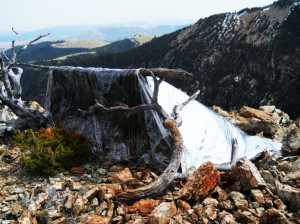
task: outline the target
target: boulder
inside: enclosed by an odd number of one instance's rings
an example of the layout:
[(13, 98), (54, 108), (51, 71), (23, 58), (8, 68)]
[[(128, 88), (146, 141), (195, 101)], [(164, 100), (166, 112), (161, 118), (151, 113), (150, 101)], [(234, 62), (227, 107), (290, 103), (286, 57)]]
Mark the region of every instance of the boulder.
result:
[(184, 198), (188, 200), (192, 199), (196, 201), (200, 199), (204, 199), (217, 185), (220, 181), (220, 175), (216, 168), (214, 168), (212, 163), (210, 162), (206, 162), (197, 169), (192, 176), (188, 177), (186, 183), (180, 191), (180, 198)]
[(163, 202), (157, 207), (153, 210), (149, 216), (148, 223), (151, 224), (165, 224), (169, 223), (170, 219), (175, 215), (176, 215), (176, 207), (174, 202), (170, 202), (170, 203), (167, 202)]
[(254, 188), (258, 188), (265, 187), (266, 185), (265, 181), (264, 181), (255, 165), (249, 160), (247, 158), (243, 158), (237, 162), (232, 166), (231, 173), (231, 179), (235, 182), (240, 182), (241, 188), (242, 191), (246, 191)]

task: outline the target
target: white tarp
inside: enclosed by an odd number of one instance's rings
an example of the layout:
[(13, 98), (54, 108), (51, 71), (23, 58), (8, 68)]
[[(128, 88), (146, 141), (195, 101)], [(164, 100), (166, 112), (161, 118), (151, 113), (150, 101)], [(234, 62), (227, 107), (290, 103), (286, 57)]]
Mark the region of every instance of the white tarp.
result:
[[(93, 152), (103, 152), (103, 139), (107, 134), (109, 139), (106, 139), (106, 148), (110, 145), (114, 145), (112, 152), (110, 154), (114, 157), (119, 153), (118, 159), (130, 153), (122, 139), (117, 140), (110, 137), (109, 132), (114, 129), (107, 120), (107, 116), (101, 115), (95, 115), (85, 118), (78, 112), (78, 108), (94, 105), (94, 99), (98, 99), (100, 103), (106, 104), (111, 104), (110, 99), (105, 98), (106, 93), (116, 95), (117, 88), (121, 89), (124, 88), (120, 82), (125, 76), (132, 75), (137, 76), (138, 84), (134, 83), (129, 87), (137, 89), (140, 93), (139, 96), (144, 104), (150, 103), (154, 85), (152, 77), (145, 78), (139, 74), (139, 69), (114, 69), (92, 68), (70, 67), (51, 67), (54, 73), (50, 75), (47, 92), (46, 110), (52, 114), (53, 118), (62, 123), (67, 127), (80, 132), (87, 136), (89, 140), (93, 143)], [(182, 170), (185, 173), (189, 173), (206, 161), (210, 161), (217, 164), (230, 162), (232, 151), (232, 141), (237, 138), (238, 146), (238, 150), (237, 159), (246, 156), (250, 158), (255, 156), (261, 152), (267, 150), (270, 152), (279, 151), (281, 147), (281, 143), (274, 142), (269, 139), (245, 135), (240, 129), (236, 127), (227, 120), (210, 109), (197, 101), (194, 100), (186, 105), (180, 113), (182, 120), (182, 124), (179, 128), (183, 138), (185, 148), (181, 162)], [(185, 101), (189, 98), (185, 93), (165, 82), (162, 82), (159, 89), (158, 102), (169, 115), (171, 115), (173, 107)], [(168, 136), (168, 133), (162, 124), (161, 118), (153, 111), (146, 111), (144, 114), (147, 135), (153, 155), (155, 150), (156, 144), (159, 144), (161, 138)], [(123, 103), (121, 98), (127, 98), (126, 93), (121, 90), (122, 96), (119, 100)], [(156, 159), (160, 160), (161, 155), (158, 155)], [(115, 141), (108, 145), (107, 141)]]
[[(193, 171), (193, 168), (198, 168), (203, 163), (207, 161), (217, 164), (230, 162), (232, 150), (232, 143), (233, 139), (237, 139), (238, 145), (238, 150), (237, 159), (246, 156), (252, 158), (261, 152), (266, 150), (272, 153), (281, 149), (281, 144), (270, 139), (262, 138), (255, 136), (248, 136), (230, 122), (209, 108), (194, 99), (193, 101), (186, 105), (180, 113), (183, 122), (179, 128), (183, 138), (185, 148), (181, 162), (182, 170), (185, 174)], [(180, 104), (190, 98), (186, 94), (166, 82), (162, 82), (159, 89), (158, 102), (170, 116), (174, 106)], [(147, 81), (152, 91), (153, 91), (154, 87), (153, 79), (148, 76)]]

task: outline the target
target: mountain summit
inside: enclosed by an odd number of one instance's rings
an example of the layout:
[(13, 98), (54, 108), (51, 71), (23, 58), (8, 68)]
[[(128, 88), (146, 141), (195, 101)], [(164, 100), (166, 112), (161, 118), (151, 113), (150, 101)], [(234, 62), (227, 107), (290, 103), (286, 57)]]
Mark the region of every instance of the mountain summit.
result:
[(158, 67), (181, 68), (194, 74), (194, 79), (192, 83), (186, 83), (171, 81), (176, 86), (190, 93), (198, 87), (201, 91), (200, 101), (209, 106), (216, 105), (221, 106), (227, 109), (239, 108), (245, 105), (256, 107), (260, 104), (274, 104), (296, 118), (300, 113), (299, 91), (300, 85), (300, 2), (293, 0), (280, 0), (267, 7), (246, 9), (237, 12), (218, 14), (200, 20), (193, 25), (173, 33), (156, 38), (142, 46), (120, 54), (99, 55), (88, 61), (81, 61), (86, 66), (117, 67)]

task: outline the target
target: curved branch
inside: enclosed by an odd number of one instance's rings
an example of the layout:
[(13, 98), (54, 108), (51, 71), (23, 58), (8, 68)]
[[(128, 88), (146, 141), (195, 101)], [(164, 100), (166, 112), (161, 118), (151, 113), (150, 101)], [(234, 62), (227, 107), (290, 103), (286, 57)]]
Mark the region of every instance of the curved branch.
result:
[(42, 69), (46, 70), (50, 70), (50, 68), (51, 66), (38, 65), (27, 63), (16, 63), (17, 65), (26, 66), (34, 68)]
[(26, 44), (23, 46), (24, 47), (20, 49), (16, 54), (16, 56), (17, 56), (21, 53), (31, 44), (37, 41), (42, 38), (43, 38), (51, 34), (49, 33), (45, 35), (41, 35), (36, 38), (35, 39), (30, 41)]
[(176, 176), (180, 176), (177, 173), (180, 164), (183, 151), (183, 140), (175, 120), (171, 119), (167, 119), (164, 123), (165, 125), (171, 133), (173, 137), (174, 143), (174, 150), (168, 166), (160, 176), (155, 181), (148, 185), (137, 189), (131, 189), (127, 190), (127, 192), (117, 195), (113, 198), (120, 201), (132, 201), (151, 196), (155, 196), (161, 194), (169, 185), (173, 181)]

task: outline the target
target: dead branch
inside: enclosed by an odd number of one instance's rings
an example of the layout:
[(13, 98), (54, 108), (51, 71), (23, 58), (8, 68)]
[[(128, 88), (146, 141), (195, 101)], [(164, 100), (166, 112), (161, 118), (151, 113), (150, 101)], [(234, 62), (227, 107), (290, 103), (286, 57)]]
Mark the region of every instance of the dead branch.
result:
[[(116, 106), (108, 108), (104, 106), (97, 101), (95, 105), (91, 106), (83, 115), (90, 115), (95, 113), (98, 108), (102, 111), (109, 112), (121, 111), (125, 112), (128, 117), (135, 113), (147, 110), (153, 110), (157, 112), (164, 120), (164, 125), (170, 132), (173, 138), (174, 142), (173, 148), (174, 148), (172, 156), (169, 164), (160, 177), (150, 184), (144, 187), (136, 189), (131, 189), (124, 193), (125, 194), (116, 195), (115, 199), (122, 201), (129, 201), (156, 195), (160, 194), (167, 188), (174, 178), (178, 178), (182, 179), (187, 177), (187, 175), (177, 173), (180, 164), (183, 151), (183, 141), (176, 120), (172, 119), (168, 115), (157, 102), (158, 98), (159, 87), (164, 78), (157, 79), (154, 74), (152, 70), (148, 73), (153, 77), (154, 83), (154, 89), (150, 104), (141, 105), (134, 107), (130, 108), (121, 106)], [(180, 110), (193, 99), (197, 97), (199, 93), (199, 91), (190, 98), (179, 106), (177, 110), (176, 108), (177, 117)]]
[(184, 107), (185, 106), (190, 102), (191, 102), (191, 101), (196, 99), (200, 93), (200, 90), (199, 90), (195, 93), (189, 98), (181, 104), (177, 105), (173, 108), (172, 116), (176, 121), (179, 127), (180, 125), (181, 127), (182, 120), (180, 116), (179, 117), (179, 113)]
[(23, 51), (31, 44), (44, 37), (48, 35), (42, 35), (27, 43), (16, 53), (15, 48), (15, 44), (18, 39), (20, 35), (12, 27), (12, 31), (16, 34), (16, 38), (12, 42), (12, 55), (9, 59), (4, 52), (3, 54), (7, 61), (5, 62), (0, 53), (1, 73), (1, 80), (4, 85), (0, 84), (0, 100), (5, 106), (4, 114), (2, 114), (2, 117), (5, 117), (5, 113), (7, 110), (6, 106), (10, 108), (19, 118), (18, 120), (13, 123), (9, 123), (9, 125), (0, 128), (2, 129), (0, 130), (11, 131), (15, 128), (28, 127), (34, 129), (38, 129), (41, 127), (46, 127), (50, 123), (48, 118), (43, 114), (37, 111), (35, 111), (27, 107), (21, 99), (22, 90), (21, 85), (21, 77), (24, 69), (18, 67), (14, 67), (17, 63), (17, 56)]
[(27, 63), (18, 63), (17, 61), (16, 65), (24, 66), (28, 66), (29, 67), (41, 69), (46, 70), (50, 70), (50, 68), (51, 66), (38, 65)]
[(231, 160), (229, 163), (215, 164), (214, 163), (214, 167), (221, 171), (226, 171), (231, 170), (232, 165), (236, 163), (237, 159), (238, 149), (238, 143), (236, 138), (234, 138), (232, 143)]
[(162, 78), (171, 78), (188, 79), (192, 79), (193, 75), (192, 74), (180, 69), (175, 69), (157, 68), (152, 68), (148, 69), (142, 68), (140, 70), (140, 74), (143, 76), (152, 76), (152, 72), (155, 76)]

